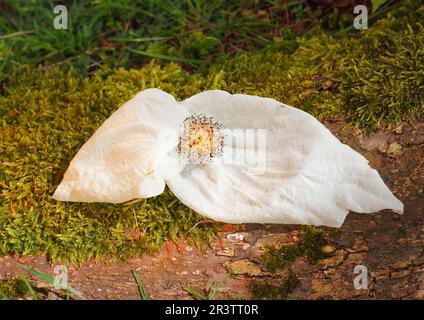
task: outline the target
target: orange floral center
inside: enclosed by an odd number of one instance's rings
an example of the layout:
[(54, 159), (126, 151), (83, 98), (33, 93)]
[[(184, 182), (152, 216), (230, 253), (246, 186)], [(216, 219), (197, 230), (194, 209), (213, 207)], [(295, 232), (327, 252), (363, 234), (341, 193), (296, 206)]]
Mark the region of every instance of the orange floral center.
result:
[(212, 162), (214, 158), (222, 157), (222, 152), (224, 140), (222, 126), (211, 117), (207, 117), (202, 115), (192, 115), (184, 120), (181, 127), (180, 137), (178, 147), (179, 154), (186, 160), (195, 164), (204, 165)]

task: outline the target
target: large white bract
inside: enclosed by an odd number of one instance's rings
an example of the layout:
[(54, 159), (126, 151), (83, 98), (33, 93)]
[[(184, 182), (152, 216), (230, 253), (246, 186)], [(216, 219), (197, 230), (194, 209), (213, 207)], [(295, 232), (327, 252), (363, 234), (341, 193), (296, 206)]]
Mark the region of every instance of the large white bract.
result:
[[(380, 177), (377, 171), (371, 168), (364, 157), (337, 139), (319, 122), (307, 113), (272, 99), (240, 94), (233, 95), (219, 90), (205, 91), (179, 103), (171, 95), (158, 89), (148, 89), (139, 93), (110, 116), (82, 147), (72, 161), (52, 198), (63, 201), (122, 203), (133, 199), (153, 197), (163, 193), (166, 184), (179, 200), (197, 212), (212, 219), (229, 223), (276, 223), (321, 225), (340, 227), (349, 211), (368, 213), (390, 208), (398, 213), (403, 213), (403, 204), (391, 192)], [(234, 161), (223, 161), (223, 154), (246, 154), (251, 145), (245, 142), (244, 146), (223, 134), (221, 130), (240, 133), (257, 129), (264, 131), (267, 145), (256, 153), (265, 161), (258, 170), (257, 163), (236, 156)], [(181, 135), (183, 123), (186, 125), (185, 138)], [(200, 161), (181, 161), (181, 158)]]

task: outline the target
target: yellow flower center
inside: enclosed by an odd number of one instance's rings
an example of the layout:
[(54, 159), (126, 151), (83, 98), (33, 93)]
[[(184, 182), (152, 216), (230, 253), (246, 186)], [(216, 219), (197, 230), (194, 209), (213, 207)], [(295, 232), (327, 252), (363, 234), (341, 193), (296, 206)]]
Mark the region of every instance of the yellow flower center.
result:
[(222, 126), (213, 120), (213, 118), (200, 115), (193, 115), (193, 116), (186, 118), (182, 124), (181, 128), (180, 139), (178, 147), (178, 152), (187, 160), (192, 163), (203, 165), (212, 162), (213, 159), (222, 155), (223, 139)]

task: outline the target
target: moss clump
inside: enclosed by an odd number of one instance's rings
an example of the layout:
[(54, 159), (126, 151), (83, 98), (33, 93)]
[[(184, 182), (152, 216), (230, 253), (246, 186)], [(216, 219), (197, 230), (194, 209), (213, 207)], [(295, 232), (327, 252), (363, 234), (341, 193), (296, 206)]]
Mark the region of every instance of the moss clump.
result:
[[(399, 8), (400, 12), (395, 16), (391, 14), (385, 19), (380, 21), (368, 31), (364, 31), (360, 38), (340, 41), (345, 55), (340, 57), (337, 64), (339, 70), (334, 72), (336, 78), (339, 83), (339, 90), (341, 97), (341, 102), (352, 123), (359, 127), (369, 130), (379, 126), (382, 121), (393, 123), (419, 116), (424, 114), (424, 54), (422, 50), (424, 46), (424, 27), (421, 23), (424, 19), (424, 6), (419, 7)], [(419, 17), (416, 22), (413, 17)], [(403, 17), (398, 15), (404, 13)]]
[(29, 293), (29, 289), (28, 287), (22, 278), (18, 276), (19, 277), (15, 277), (5, 280), (0, 280), (0, 292), (3, 292), (7, 297), (12, 298), (17, 298), (22, 297)]
[(300, 236), (300, 240), (298, 244), (303, 255), (307, 258), (310, 263), (315, 263), (322, 259), (330, 258), (331, 253), (324, 252), (323, 249), (325, 246), (329, 245), (329, 240), (324, 230), (314, 227), (308, 227), (301, 230)]
[(262, 259), (268, 270), (273, 271), (286, 268), (292, 264), (295, 260), (297, 258), (302, 256), (302, 253), (298, 245), (289, 245), (282, 248), (277, 248), (276, 246), (272, 246), (268, 247), (266, 253), (262, 255)]
[(287, 299), (288, 295), (292, 293), (300, 284), (300, 280), (294, 272), (290, 271), (287, 277), (281, 282), (277, 284), (272, 284), (268, 282), (264, 281), (256, 281), (251, 283), (250, 288), (252, 295), (254, 299), (259, 299), (280, 300)]
[(378, 127), (383, 120), (392, 123), (424, 115), (424, 55), (422, 51), (424, 44), (424, 31), (422, 23), (424, 19), (424, 6), (415, 1), (406, 1), (396, 11), (370, 28), (362, 31), (354, 37), (338, 38), (327, 35), (324, 31), (317, 30), (312, 36), (299, 38), (294, 42), (289, 38), (287, 43), (295, 43), (294, 50), (278, 49), (278, 43), (273, 46), (271, 50), (241, 56), (231, 61), (225, 61), (220, 65), (216, 65), (211, 68), (211, 73), (220, 79), (215, 85), (230, 92), (252, 94), (271, 97), (304, 110), (319, 118), (328, 115), (345, 115), (353, 125), (369, 131)]
[(313, 227), (304, 227), (300, 233), (300, 240), (296, 243), (278, 248), (274, 246), (268, 248), (266, 252), (263, 254), (262, 259), (268, 270), (273, 271), (289, 267), (297, 258), (303, 257), (307, 258), (310, 263), (315, 263), (320, 260), (331, 256), (332, 255), (323, 251), (323, 247), (329, 244), (329, 241), (324, 231), (321, 229)]
[(70, 161), (81, 146), (109, 115), (139, 90), (150, 87), (160, 87), (179, 97), (191, 95), (200, 90), (196, 76), (189, 75), (176, 65), (171, 64), (163, 68), (152, 64), (138, 71), (117, 70), (104, 79), (101, 74), (89, 79), (76, 78), (72, 73), (64, 74), (57, 70), (46, 73), (40, 71), (19, 78), (20, 85), (10, 84), (5, 87), (6, 94), (0, 97), (0, 153), (1, 157), (0, 168), (0, 253), (18, 252), (24, 254), (35, 254), (39, 251), (45, 251), (53, 261), (60, 258), (65, 262), (81, 262), (93, 256), (102, 256), (124, 258), (158, 249), (165, 240), (186, 237), (199, 244), (209, 241), (219, 225), (213, 224), (197, 224), (202, 218), (179, 202), (169, 191), (158, 197), (130, 205), (74, 203), (55, 202), (51, 197)]

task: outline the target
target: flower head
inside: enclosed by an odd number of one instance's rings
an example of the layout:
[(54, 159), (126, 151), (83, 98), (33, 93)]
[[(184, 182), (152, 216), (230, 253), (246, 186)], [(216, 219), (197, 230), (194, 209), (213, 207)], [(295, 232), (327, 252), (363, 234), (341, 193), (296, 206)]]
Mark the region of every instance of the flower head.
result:
[(211, 117), (195, 114), (186, 118), (181, 125), (178, 148), (178, 152), (183, 159), (191, 163), (201, 165), (205, 165), (212, 162), (216, 159), (222, 158), (224, 141), (223, 127)]
[[(371, 168), (364, 157), (337, 139), (319, 122), (309, 114), (272, 99), (240, 94), (233, 95), (219, 90), (206, 91), (178, 103), (174, 97), (158, 89), (148, 89), (141, 92), (114, 112), (81, 148), (72, 161), (53, 197), (58, 200), (69, 201), (104, 202), (121, 203), (137, 198), (153, 197), (163, 192), (166, 183), (177, 198), (199, 213), (213, 219), (229, 223), (277, 223), (323, 225), (339, 227), (350, 210), (367, 213), (389, 208), (401, 214), (404, 206), (390, 191), (376, 171)], [(254, 136), (250, 139), (252, 132), (260, 132), (262, 139)], [(261, 148), (255, 149), (255, 141), (263, 141)], [(233, 132), (231, 138), (224, 134), (224, 129)]]

